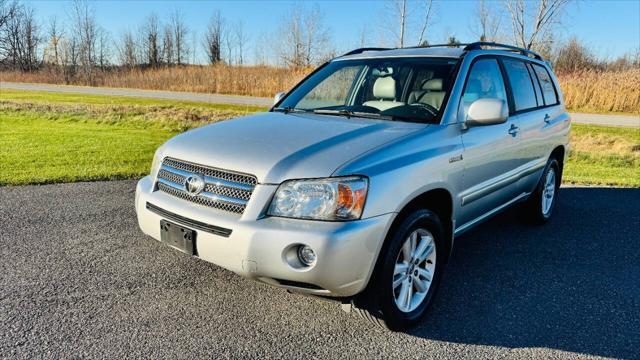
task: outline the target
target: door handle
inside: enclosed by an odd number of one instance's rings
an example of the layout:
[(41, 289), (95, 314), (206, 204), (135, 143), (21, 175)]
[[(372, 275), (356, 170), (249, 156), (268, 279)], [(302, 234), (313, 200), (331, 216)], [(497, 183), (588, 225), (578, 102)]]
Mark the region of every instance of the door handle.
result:
[(508, 131), (509, 134), (515, 137), (519, 131), (519, 127), (514, 124), (512, 124)]
[(545, 114), (544, 118), (544, 122), (547, 123), (549, 123), (551, 120), (551, 116), (550, 118), (549, 114)]

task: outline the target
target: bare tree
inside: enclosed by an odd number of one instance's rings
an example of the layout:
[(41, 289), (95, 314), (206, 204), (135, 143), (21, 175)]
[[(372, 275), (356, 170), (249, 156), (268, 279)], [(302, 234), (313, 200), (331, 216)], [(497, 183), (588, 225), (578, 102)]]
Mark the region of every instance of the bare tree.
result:
[(17, 11), (18, 11), (19, 5), (17, 0), (0, 0), (0, 31), (5, 26), (10, 19), (14, 17)]
[(567, 5), (572, 0), (506, 0), (506, 6), (511, 18), (511, 23), (513, 42), (519, 46), (529, 49), (546, 49), (550, 46), (551, 32), (561, 22), (561, 18)]
[(109, 65), (111, 57), (110, 56), (111, 50), (110, 43), (111, 45), (110, 34), (103, 28), (98, 28), (97, 45), (97, 63), (101, 69), (105, 68)]
[(191, 48), (189, 49), (191, 56), (191, 64), (196, 64), (197, 62), (197, 43), (198, 35), (197, 33), (194, 29), (191, 33), (192, 37), (191, 42)]
[(480, 41), (497, 41), (502, 19), (503, 13), (502, 11), (493, 5), (493, 3), (489, 4), (486, 0), (479, 0), (476, 4), (476, 16), (473, 18), (475, 22), (472, 27), (471, 30)]
[(224, 31), (223, 36), (223, 42), (224, 46), (226, 49), (226, 55), (223, 57), (227, 59), (226, 60), (229, 65), (233, 64), (234, 58), (234, 47), (235, 43), (233, 34), (229, 31)]
[(461, 44), (459, 40), (453, 35), (449, 36), (447, 41), (447, 45), (449, 45), (453, 47), (459, 46)]
[(434, 5), (433, 0), (426, 0), (423, 4), (423, 14), (421, 22), (421, 26), (417, 43), (418, 46), (425, 45), (427, 41), (425, 35), (431, 24), (435, 15), (435, 9)]
[(598, 65), (595, 57), (586, 46), (583, 45), (576, 37), (572, 37), (564, 44), (558, 47), (554, 54), (553, 58), (554, 70), (557, 72), (571, 72), (573, 71), (594, 68)]
[(60, 42), (60, 58), (64, 80), (67, 84), (72, 82), (76, 75), (78, 67), (79, 49), (78, 39), (74, 36), (62, 38)]
[(366, 26), (362, 26), (360, 30), (358, 45), (358, 47), (362, 48), (366, 47), (367, 39), (367, 31), (368, 33)]
[(278, 51), (280, 59), (286, 66), (297, 67), (304, 66), (303, 51), (303, 16), (301, 8), (293, 8), (285, 18), (284, 17), (277, 38), (281, 40), (278, 44)]
[(93, 84), (94, 80), (94, 69), (96, 62), (96, 44), (98, 33), (98, 27), (95, 18), (94, 11), (87, 0), (74, 0), (72, 4), (71, 13), (71, 19), (73, 23), (74, 35), (77, 39), (79, 47), (79, 62), (85, 79), (89, 84)]
[(18, 11), (19, 5), (17, 0), (0, 0), (0, 30), (5, 26), (10, 19), (14, 17), (17, 11)]
[(272, 36), (265, 32), (261, 32), (257, 37), (255, 41), (254, 48), (254, 60), (255, 64), (262, 65), (268, 65), (272, 62), (270, 60), (273, 55), (271, 43)]
[(176, 63), (179, 65), (185, 62), (187, 59), (189, 51), (188, 50), (187, 40), (188, 30), (181, 12), (179, 10), (175, 10), (171, 16), (170, 21), (173, 37), (173, 44), (175, 59)]
[(122, 33), (119, 45), (118, 46), (119, 63), (124, 66), (132, 68), (138, 65), (139, 61), (138, 60), (137, 48), (135, 38), (131, 31), (126, 31)]
[(388, 43), (387, 39), (387, 35), (391, 35), (392, 46), (400, 47), (404, 47), (408, 23), (407, 19), (409, 11), (408, 6), (415, 4), (412, 2), (410, 3), (406, 0), (394, 0), (386, 2), (384, 10), (384, 19), (382, 22), (381, 34), (385, 41), (383, 42)]
[(405, 30), (407, 22), (407, 0), (396, 0), (395, 3), (397, 10), (399, 26), (399, 32), (398, 47), (403, 48), (404, 46), (404, 42)]
[[(427, 34), (436, 17), (436, 2), (432, 0), (409, 1), (407, 0), (394, 0), (387, 3), (384, 16), (385, 19), (382, 31), (382, 42), (394, 46), (401, 48), (414, 43), (419, 46), (426, 43)], [(389, 42), (389, 34), (392, 38)]]
[(222, 42), (223, 20), (220, 11), (216, 10), (210, 19), (203, 39), (203, 46), (208, 60), (211, 65), (219, 62), (222, 60)]
[(278, 45), (278, 52), (280, 59), (285, 65), (294, 67), (307, 66), (317, 63), (325, 59), (327, 53), (331, 53), (329, 30), (324, 26), (323, 15), (317, 6), (308, 11), (304, 11), (304, 9), (294, 8), (280, 26), (279, 34), (280, 42)]
[(52, 17), (49, 23), (48, 32), (48, 44), (43, 55), (44, 61), (50, 64), (57, 65), (61, 65), (60, 42), (63, 36), (63, 32), (58, 22), (56, 17)]
[(143, 51), (144, 51), (146, 61), (149, 66), (158, 67), (162, 61), (162, 53), (161, 51), (159, 34), (160, 28), (158, 17), (155, 13), (151, 13), (147, 18), (145, 23), (141, 30)]
[(327, 48), (330, 43), (328, 31), (323, 25), (324, 16), (319, 7), (316, 6), (309, 11), (304, 18), (304, 36), (306, 43), (304, 47), (304, 59), (307, 66), (323, 60), (328, 50)]
[(173, 34), (172, 28), (171, 24), (165, 24), (163, 29), (162, 50), (162, 57), (166, 65), (170, 65), (174, 64), (175, 60), (175, 50)]
[(236, 64), (240, 65), (244, 65), (244, 51), (248, 38), (247, 34), (244, 29), (244, 24), (242, 19), (235, 24), (234, 28), (234, 32), (236, 44)]
[(37, 50), (41, 40), (39, 29), (35, 19), (33, 9), (20, 4), (12, 11), (12, 15), (6, 19), (0, 31), (0, 54), (3, 54), (4, 61), (14, 68), (24, 71), (31, 71), (36, 69), (38, 65)]

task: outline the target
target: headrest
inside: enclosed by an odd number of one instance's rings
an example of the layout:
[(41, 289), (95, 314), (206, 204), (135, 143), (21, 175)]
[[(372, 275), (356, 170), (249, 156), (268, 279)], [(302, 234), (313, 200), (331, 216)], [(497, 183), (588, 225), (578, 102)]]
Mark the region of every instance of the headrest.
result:
[(423, 84), (422, 88), (423, 90), (436, 91), (443, 91), (443, 83), (442, 79), (435, 78), (427, 81)]
[(376, 80), (373, 87), (373, 97), (380, 99), (390, 99), (395, 100), (395, 94), (396, 90), (395, 81), (390, 75), (385, 77), (381, 77)]

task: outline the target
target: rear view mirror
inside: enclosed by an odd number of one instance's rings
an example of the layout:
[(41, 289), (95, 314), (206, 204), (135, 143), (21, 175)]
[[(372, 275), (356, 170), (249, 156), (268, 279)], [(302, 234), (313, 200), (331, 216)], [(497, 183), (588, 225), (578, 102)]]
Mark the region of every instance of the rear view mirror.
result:
[(286, 93), (284, 92), (279, 92), (274, 96), (274, 100), (273, 104), (275, 105), (284, 97)]
[(466, 126), (480, 126), (504, 123), (508, 117), (508, 106), (505, 100), (495, 98), (485, 98), (474, 101), (469, 107), (465, 121)]

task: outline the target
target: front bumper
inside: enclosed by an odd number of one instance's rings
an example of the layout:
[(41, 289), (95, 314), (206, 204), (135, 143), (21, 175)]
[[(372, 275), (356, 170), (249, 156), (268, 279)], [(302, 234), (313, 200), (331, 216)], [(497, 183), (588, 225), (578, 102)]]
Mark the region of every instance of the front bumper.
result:
[[(188, 219), (232, 230), (228, 237), (197, 230), (197, 257), (218, 265), (245, 277), (300, 292), (328, 296), (349, 296), (357, 294), (365, 288), (374, 267), (380, 249), (393, 218), (392, 213), (371, 218), (347, 222), (327, 222), (268, 217), (260, 218), (262, 210), (277, 188), (273, 185), (257, 185), (245, 211), (242, 216), (194, 204), (159, 191), (153, 191), (154, 185), (151, 177), (147, 176), (139, 181), (136, 191), (136, 209), (139, 226), (145, 234), (160, 241), (160, 220), (166, 218), (146, 208), (148, 203)], [(296, 268), (290, 265), (286, 255), (291, 248), (300, 244), (311, 245), (317, 255), (316, 265), (308, 268)], [(174, 221), (188, 228), (188, 224)]]

